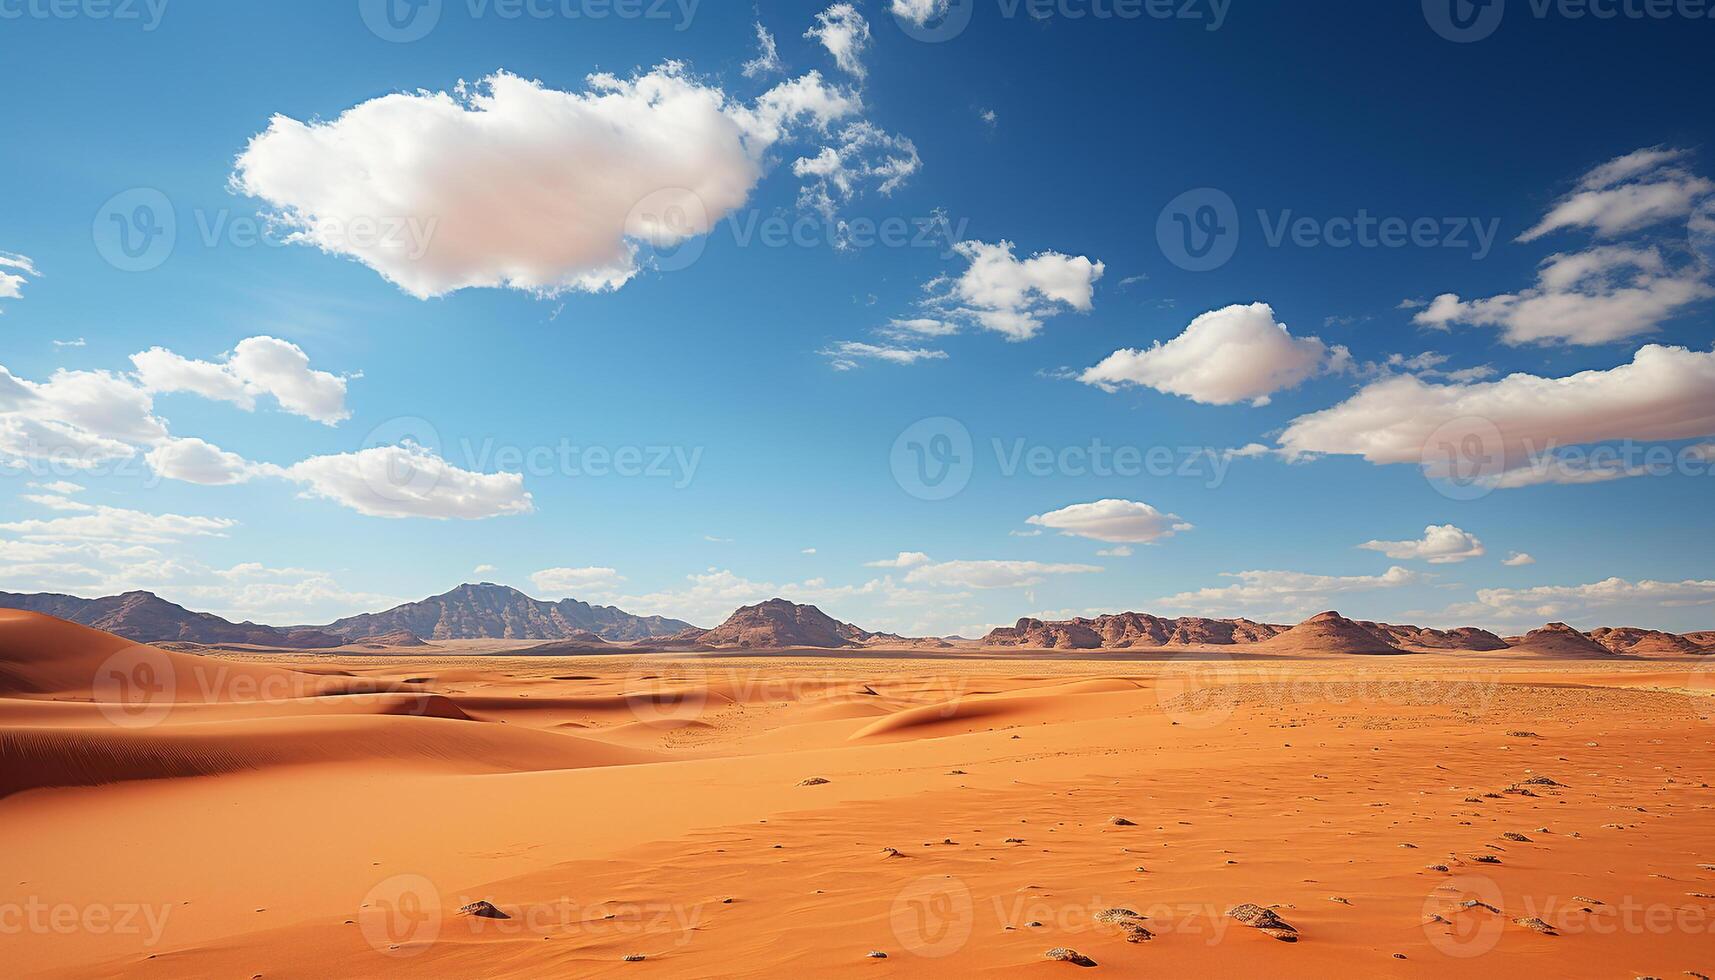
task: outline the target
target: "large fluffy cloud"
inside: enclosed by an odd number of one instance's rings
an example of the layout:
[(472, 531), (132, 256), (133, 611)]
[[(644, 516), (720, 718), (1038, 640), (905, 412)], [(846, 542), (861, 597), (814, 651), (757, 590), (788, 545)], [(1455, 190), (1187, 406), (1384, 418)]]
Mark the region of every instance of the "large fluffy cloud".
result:
[(204, 485), (228, 485), (246, 482), (264, 470), (235, 453), (227, 452), (201, 438), (170, 438), (148, 451), (145, 458), (152, 471), (163, 478)]
[(284, 410), (331, 425), (350, 417), (345, 405), (346, 378), (310, 368), (308, 356), (294, 343), (267, 336), (257, 336), (240, 341), (220, 363), (190, 359), (159, 346), (131, 356), (132, 363), (144, 388), (156, 393), (186, 391), (253, 410), (257, 396), (273, 396)]
[(1081, 374), (1080, 381), (1111, 391), (1127, 384), (1144, 386), (1202, 403), (1223, 405), (1244, 402), (1265, 406), (1273, 393), (1295, 386), (1321, 372), (1342, 367), (1350, 361), (1346, 348), (1326, 345), (1318, 337), (1293, 337), (1268, 304), (1259, 302), (1246, 305), (1235, 305), (1198, 315), (1180, 335), (1164, 343), (1157, 341), (1149, 350), (1120, 349)]
[(1114, 543), (1149, 543), (1193, 527), (1174, 514), (1165, 514), (1145, 502), (1117, 499), (1106, 499), (1087, 503), (1076, 504), (1027, 518), (1027, 523), (1059, 531), (1067, 535)]
[(1016, 257), (1013, 243), (1003, 240), (992, 244), (969, 239), (953, 245), (954, 252), (969, 263), (958, 276), (942, 277), (928, 284), (933, 294), (925, 305), (948, 316), (1003, 334), (1008, 340), (1019, 341), (1034, 337), (1046, 317), (1067, 309), (1086, 313), (1092, 308), (1094, 285), (1103, 275), (1106, 265), (1083, 256), (1073, 256), (1046, 250), (1021, 260)]
[(1628, 364), (1553, 379), (1520, 373), (1493, 381), (1435, 384), (1411, 375), (1397, 375), (1373, 382), (1339, 405), (1294, 419), (1279, 437), (1282, 452), (1291, 459), (1328, 453), (1358, 455), (1373, 463), (1419, 463), (1434, 467), (1440, 455), (1432, 442), (1452, 430), (1477, 437), (1484, 455), (1493, 458), (1499, 471), (1515, 471), (1556, 448), (1618, 440), (1661, 441), (1695, 438), (1715, 432), (1715, 352), (1648, 344)]
[(1581, 178), (1573, 191), (1558, 201), (1536, 225), (1519, 236), (1518, 240), (1527, 243), (1559, 229), (1587, 227), (1606, 237), (1628, 233), (1665, 220), (1686, 217), (1700, 198), (1715, 191), (1715, 183), (1694, 175), (1682, 165), (1688, 153), (1681, 149), (1660, 146), (1638, 149), (1592, 169)]
[(326, 498), (365, 515), (390, 518), (475, 519), (529, 513), (534, 509), (531, 495), (523, 489), (522, 475), (510, 473), (485, 474), (459, 468), (419, 445), (407, 444), (371, 447), (357, 452), (313, 457), (279, 470), (282, 476), (305, 485), (307, 495)]
[(1444, 327), (1459, 323), (1500, 327), (1504, 342), (1514, 345), (1549, 342), (1597, 345), (1650, 332), (1660, 323), (1692, 303), (1715, 296), (1704, 269), (1695, 263), (1671, 264), (1658, 248), (1612, 245), (1550, 256), (1540, 265), (1536, 285), (1523, 291), (1464, 301), (1454, 293), (1441, 294), (1414, 316), (1415, 322), (1429, 327)]
[[(325, 122), (275, 117), (238, 158), (233, 179), (235, 187), (274, 206), (294, 239), (363, 262), (414, 296), (432, 297), (466, 287), (507, 286), (543, 293), (618, 288), (640, 270), (639, 244), (667, 247), (706, 233), (724, 216), (744, 204), (762, 174), (765, 156), (779, 142), (799, 132), (825, 134), (832, 123), (855, 116), (862, 107), (856, 91), (829, 85), (815, 71), (781, 83), (747, 105), (671, 62), (628, 80), (604, 73), (590, 76), (584, 91), (561, 91), (503, 72), (451, 92), (398, 93), (364, 102)], [(824, 183), (872, 177), (855, 149), (837, 151), (832, 162), (813, 152), (804, 166)], [(838, 58), (861, 49), (849, 22), (829, 12), (818, 29)]]
[(1456, 563), (1482, 556), (1487, 552), (1479, 538), (1451, 524), (1426, 526), (1422, 539), (1396, 541), (1372, 540), (1357, 546), (1364, 549), (1378, 551), (1391, 558), (1406, 560), (1413, 559), (1424, 560), (1432, 564)]

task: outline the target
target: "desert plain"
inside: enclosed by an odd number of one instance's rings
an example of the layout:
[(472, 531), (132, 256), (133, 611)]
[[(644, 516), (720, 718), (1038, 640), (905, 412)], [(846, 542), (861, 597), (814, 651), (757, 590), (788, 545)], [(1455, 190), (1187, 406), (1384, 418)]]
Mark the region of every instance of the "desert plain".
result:
[(1715, 672), (1698, 657), (1575, 659), (1462, 651), (1373, 658), (1186, 648), (1140, 652), (985, 649), (495, 655), (496, 646), (441, 644), (402, 653), (170, 651), (29, 612), (0, 611), (0, 960), (8, 977), (1056, 976), (1679, 977), (1715, 974)]

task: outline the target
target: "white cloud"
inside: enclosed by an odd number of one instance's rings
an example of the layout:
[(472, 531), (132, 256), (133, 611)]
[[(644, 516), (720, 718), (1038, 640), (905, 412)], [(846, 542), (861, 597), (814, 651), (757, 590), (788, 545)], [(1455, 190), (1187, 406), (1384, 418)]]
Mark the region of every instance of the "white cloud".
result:
[(610, 567), (555, 567), (541, 570), (531, 574), (530, 579), (540, 594), (558, 597), (570, 596), (580, 592), (590, 592), (605, 593), (626, 579)]
[(800, 207), (820, 213), (824, 219), (835, 224), (835, 245), (844, 248), (850, 245), (849, 227), (836, 219), (840, 207), (850, 202), (864, 184), (874, 183), (879, 194), (889, 195), (920, 169), (921, 160), (911, 139), (885, 132), (867, 121), (856, 121), (842, 128), (833, 142), (820, 148), (816, 155), (797, 159), (791, 169), (803, 182), (799, 198)]
[(495, 565), (483, 563), (474, 567), (472, 573), (476, 575), (484, 575), (494, 573), (497, 569)]
[(879, 331), (885, 336), (898, 340), (902, 340), (914, 337), (940, 337), (959, 333), (959, 324), (936, 318), (918, 317), (916, 318), (895, 318)]
[(895, 558), (879, 560), (866, 563), (866, 567), (907, 569), (926, 564), (931, 560), (927, 554), (919, 552), (900, 552)]
[(931, 19), (945, 16), (953, 0), (891, 0), (890, 10), (895, 16), (911, 22), (920, 27), (928, 23)]
[(1414, 316), (1414, 323), (1442, 329), (1456, 323), (1501, 327), (1503, 341), (1512, 345), (1559, 342), (1581, 345), (1598, 345), (1654, 331), (1657, 325), (1692, 303), (1715, 295), (1703, 269), (1693, 263), (1671, 268), (1658, 248), (1606, 245), (1579, 252), (1554, 254), (1540, 264), (1536, 286), (1514, 293), (1467, 301), (1452, 293), (1441, 294)]
[(1402, 560), (1417, 559), (1433, 564), (1456, 563), (1483, 556), (1487, 551), (1478, 538), (1452, 524), (1426, 526), (1422, 540), (1389, 541), (1371, 540), (1357, 547), (1380, 552), (1390, 558)]
[(229, 402), (248, 411), (253, 410), (257, 396), (271, 395), (285, 411), (331, 425), (350, 417), (345, 405), (346, 378), (310, 368), (308, 356), (295, 344), (266, 335), (241, 340), (221, 363), (190, 359), (158, 346), (130, 357), (143, 387), (152, 393), (191, 392), (206, 398)]
[(639, 243), (665, 248), (706, 233), (723, 217), (744, 204), (761, 175), (766, 153), (793, 130), (819, 131), (862, 108), (857, 93), (828, 86), (815, 72), (781, 83), (747, 106), (691, 76), (681, 64), (668, 63), (631, 79), (592, 74), (582, 92), (565, 92), (503, 72), (454, 91), (390, 94), (359, 104), (330, 121), (303, 122), (278, 114), (238, 158), (232, 182), (238, 190), (272, 204), (297, 241), (359, 260), (412, 295), (425, 299), (464, 288), (507, 286), (543, 294), (616, 289), (640, 271)]
[(1133, 549), (1126, 545), (1117, 545), (1110, 548), (1097, 550), (1096, 554), (1100, 557), (1131, 557), (1133, 554)]
[(813, 547), (801, 549), (801, 554), (808, 555), (813, 555), (817, 554), (817, 549)]
[(1117, 499), (1105, 499), (1088, 503), (1074, 504), (1057, 510), (1027, 518), (1026, 523), (1059, 531), (1064, 535), (1082, 537), (1110, 543), (1149, 543), (1193, 528), (1175, 514), (1165, 514), (1145, 502)]
[(784, 67), (779, 55), (775, 38), (762, 24), (756, 23), (754, 27), (757, 38), (758, 48), (757, 57), (744, 63), (741, 73), (748, 78), (758, 78), (773, 74), (783, 73)]
[(1014, 529), (1008, 531), (1008, 535), (1012, 537), (1028, 538), (1041, 536), (1043, 532), (1039, 529), (1021, 530)]
[(851, 3), (835, 3), (816, 16), (816, 24), (805, 33), (804, 38), (817, 40), (828, 50), (841, 70), (861, 80), (868, 72), (862, 58), (871, 40), (870, 26)]
[(1295, 386), (1324, 371), (1341, 369), (1351, 361), (1345, 347), (1325, 345), (1317, 336), (1294, 338), (1267, 303), (1233, 305), (1197, 316), (1181, 335), (1164, 343), (1156, 342), (1149, 350), (1121, 349), (1080, 375), (1082, 382), (1112, 391), (1125, 384), (1141, 385), (1206, 404), (1227, 405), (1245, 401), (1257, 406), (1268, 404), (1271, 394)]
[(0, 251), (0, 299), (21, 299), (22, 289), (29, 279), (41, 276), (32, 260), (20, 254)]
[(830, 358), (831, 366), (840, 371), (855, 369), (861, 360), (878, 360), (894, 364), (909, 365), (924, 360), (940, 360), (949, 357), (945, 351), (920, 348), (908, 348), (889, 345), (878, 345), (848, 340), (836, 342), (820, 351), (823, 356)]
[(1610, 625), (1630, 625), (1659, 618), (1664, 610), (1715, 605), (1715, 580), (1685, 580), (1674, 582), (1647, 580), (1632, 581), (1614, 577), (1597, 582), (1568, 586), (1543, 586), (1521, 589), (1478, 589), (1476, 603), (1453, 607), (1457, 614), (1473, 618), (1483, 617), (1511, 623), (1540, 623), (1546, 620), (1576, 621), (1599, 615), (1617, 620)]
[(0, 523), (0, 530), (38, 541), (86, 541), (104, 544), (163, 544), (191, 537), (218, 536), (237, 524), (231, 519), (171, 514), (152, 514), (134, 510), (97, 505), (89, 512), (79, 516)]
[(1684, 150), (1658, 146), (1634, 151), (1588, 171), (1580, 180), (1575, 190), (1556, 203), (1539, 223), (1519, 236), (1517, 241), (1528, 242), (1560, 229), (1586, 227), (1608, 237), (1635, 231), (1660, 222), (1689, 215), (1698, 199), (1715, 191), (1715, 183), (1695, 176), (1678, 164), (1688, 155)]
[(1293, 419), (1279, 438), (1283, 454), (1292, 460), (1322, 454), (1356, 454), (1375, 464), (1414, 463), (1425, 465), (1433, 476), (1445, 475), (1443, 452), (1431, 442), (1451, 431), (1475, 435), (1499, 471), (1516, 471), (1554, 449), (1614, 440), (1663, 441), (1693, 438), (1715, 433), (1715, 354), (1650, 344), (1638, 350), (1631, 362), (1606, 370), (1590, 370), (1562, 378), (1546, 378), (1521, 373), (1486, 382), (1433, 384), (1411, 375), (1398, 375), (1376, 380), (1339, 405)]
[(1179, 593), (1156, 600), (1165, 610), (1205, 615), (1262, 615), (1301, 618), (1326, 608), (1334, 596), (1348, 593), (1398, 588), (1421, 582), (1420, 574), (1395, 565), (1379, 576), (1331, 576), (1289, 571), (1261, 570), (1226, 573), (1224, 577), (1238, 579), (1238, 584)]
[(82, 336), (77, 338), (64, 340), (56, 339), (52, 341), (53, 346), (57, 348), (79, 348), (84, 347), (88, 344)]
[(1500, 564), (1510, 567), (1520, 567), (1535, 564), (1535, 559), (1530, 554), (1521, 552), (1513, 552)]
[(475, 519), (531, 513), (534, 509), (531, 495), (524, 490), (521, 474), (503, 473), (485, 474), (461, 469), (420, 446), (408, 443), (400, 445), (377, 446), (350, 453), (312, 457), (278, 471), (282, 476), (305, 485), (306, 495), (328, 499), (365, 515), (390, 518)]
[(154, 447), (146, 453), (145, 458), (152, 470), (162, 477), (202, 485), (228, 485), (246, 482), (265, 470), (235, 454), (221, 449), (199, 438), (172, 438)]
[(152, 396), (126, 378), (106, 371), (55, 371), (46, 382), (38, 383), (18, 378), (0, 365), (0, 456), (31, 462), (50, 461), (56, 465), (89, 468), (133, 456), (133, 445), (154, 443), (167, 437), (166, 424), (153, 414)]
[(32, 487), (44, 490), (54, 494), (67, 495), (84, 491), (85, 487), (79, 484), (63, 481), (39, 482), (33, 482), (28, 485)]
[(90, 512), (95, 510), (94, 506), (68, 497), (50, 494), (20, 494), (18, 499), (52, 510), (76, 512)]
[[(979, 111), (979, 118), (993, 130), (998, 124), (998, 116), (994, 109), (983, 109)], [(1122, 281), (1122, 285), (1127, 284)]]
[(1050, 576), (1059, 575), (1095, 573), (1103, 571), (1102, 567), (1084, 564), (1004, 560), (957, 560), (916, 564), (906, 576), (906, 583), (945, 587), (959, 587), (979, 589), (1020, 588), (1040, 584)]
[(1022, 261), (1015, 257), (1013, 243), (1004, 240), (992, 244), (968, 239), (953, 245), (954, 252), (970, 264), (958, 277), (941, 277), (926, 286), (933, 294), (924, 305), (949, 317), (1000, 333), (1013, 342), (1032, 338), (1040, 329), (1044, 318), (1067, 309), (1087, 313), (1092, 307), (1094, 286), (1106, 269), (1102, 262), (1051, 251), (1039, 252)]

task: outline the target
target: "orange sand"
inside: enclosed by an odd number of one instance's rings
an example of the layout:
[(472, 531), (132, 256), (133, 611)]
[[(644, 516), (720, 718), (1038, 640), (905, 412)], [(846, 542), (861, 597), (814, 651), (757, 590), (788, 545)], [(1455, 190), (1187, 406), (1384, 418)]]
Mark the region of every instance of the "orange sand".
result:
[[(0, 959), (8, 976), (240, 977), (847, 976), (1067, 975), (1081, 968), (1043, 955), (1067, 946), (1120, 975), (1623, 977), (1715, 973), (1714, 672), (1694, 660), (1606, 663), (1425, 656), (1363, 660), (1173, 656), (1150, 661), (886, 656), (487, 658), (208, 657), (159, 651), (30, 614), (0, 613), (0, 832), (8, 843), (0, 890)], [(1300, 939), (1282, 943), (1223, 914), (1241, 902), (1274, 907)], [(1134, 944), (1098, 911), (1131, 908), (1154, 938)], [(458, 907), (488, 900), (510, 918), (459, 916)], [(1514, 921), (1534, 915), (1555, 929), (1551, 937)]]

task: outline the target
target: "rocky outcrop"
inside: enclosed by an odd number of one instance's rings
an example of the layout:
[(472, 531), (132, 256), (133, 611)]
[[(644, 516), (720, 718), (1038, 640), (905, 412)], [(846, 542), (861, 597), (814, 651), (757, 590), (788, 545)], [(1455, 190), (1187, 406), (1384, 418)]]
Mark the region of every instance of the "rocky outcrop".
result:
[(688, 630), (673, 636), (672, 642), (689, 642), (707, 648), (776, 649), (799, 647), (830, 649), (863, 645), (876, 635), (853, 625), (835, 620), (813, 605), (802, 605), (778, 598), (754, 605), (741, 607), (719, 626), (705, 631)]
[(1170, 619), (1132, 612), (1063, 621), (1046, 621), (1030, 618), (1020, 619), (1014, 626), (994, 629), (982, 641), (984, 645), (1055, 649), (1118, 649), (1205, 645), (1227, 645), (1258, 642), (1277, 634), (1285, 628), (1241, 619), (1214, 619), (1187, 617)]

